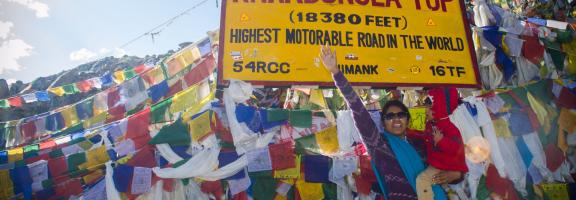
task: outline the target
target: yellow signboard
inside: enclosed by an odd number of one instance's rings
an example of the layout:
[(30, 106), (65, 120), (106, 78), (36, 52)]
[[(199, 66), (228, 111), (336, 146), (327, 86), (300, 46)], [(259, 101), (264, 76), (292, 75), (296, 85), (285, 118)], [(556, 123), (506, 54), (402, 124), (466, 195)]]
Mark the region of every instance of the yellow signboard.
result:
[(221, 26), (218, 79), (221, 86), (226, 86), (229, 80), (234, 79), (247, 81), (257, 85), (275, 86), (308, 85), (333, 86), (331, 75), (322, 65), (319, 56), (321, 45), (327, 44), (336, 49), (339, 68), (353, 85), (360, 85), (390, 87), (397, 86), (436, 86), (479, 87), (479, 78), (468, 25), (463, 15), (463, 2), (458, 0), (223, 0)]

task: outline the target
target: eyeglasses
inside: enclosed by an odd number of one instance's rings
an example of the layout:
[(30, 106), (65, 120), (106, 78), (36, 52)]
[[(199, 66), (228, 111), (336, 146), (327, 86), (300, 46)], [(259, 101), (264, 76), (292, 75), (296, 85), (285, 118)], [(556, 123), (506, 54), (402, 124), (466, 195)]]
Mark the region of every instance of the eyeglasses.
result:
[(397, 113), (388, 113), (383, 116), (385, 120), (391, 120), (395, 118), (396, 119), (406, 119), (408, 117), (408, 113), (406, 112), (399, 112)]

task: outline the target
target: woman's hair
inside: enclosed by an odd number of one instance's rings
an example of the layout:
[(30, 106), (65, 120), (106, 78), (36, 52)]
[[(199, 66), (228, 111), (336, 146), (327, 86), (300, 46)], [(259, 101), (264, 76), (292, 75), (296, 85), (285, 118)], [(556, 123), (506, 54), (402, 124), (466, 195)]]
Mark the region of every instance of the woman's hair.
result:
[(404, 112), (406, 112), (408, 117), (407, 118), (409, 122), (410, 120), (410, 114), (407, 107), (400, 101), (398, 100), (390, 100), (389, 102), (388, 100), (382, 108), (382, 110), (380, 114), (381, 115), (381, 119), (382, 121), (384, 120), (384, 116), (387, 112), (389, 109), (389, 108), (393, 106), (398, 107)]

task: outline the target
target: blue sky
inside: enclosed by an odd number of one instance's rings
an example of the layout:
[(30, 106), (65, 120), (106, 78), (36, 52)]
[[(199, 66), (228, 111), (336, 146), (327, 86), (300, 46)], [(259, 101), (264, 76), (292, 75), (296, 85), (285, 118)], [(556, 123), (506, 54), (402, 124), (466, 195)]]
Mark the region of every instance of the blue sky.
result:
[(175, 0), (171, 1), (149, 0), (40, 0), (0, 0), (0, 78), (6, 79), (10, 82), (17, 80), (29, 82), (40, 76), (46, 76), (107, 56), (133, 55), (142, 57), (146, 55), (164, 53), (171, 49), (177, 49), (180, 42), (193, 42), (206, 36), (206, 32), (219, 28), (220, 7), (216, 7), (216, 0), (208, 0), (186, 14), (176, 19), (171, 23), (156, 30), (161, 32), (155, 36), (153, 42), (151, 36), (145, 36), (123, 48), (121, 46), (184, 11), (202, 2), (204, 0)]

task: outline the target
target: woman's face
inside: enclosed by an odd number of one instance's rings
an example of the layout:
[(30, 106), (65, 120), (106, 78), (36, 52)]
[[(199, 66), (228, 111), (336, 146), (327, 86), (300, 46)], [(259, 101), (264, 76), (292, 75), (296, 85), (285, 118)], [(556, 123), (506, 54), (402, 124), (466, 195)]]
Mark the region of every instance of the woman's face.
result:
[[(384, 115), (385, 116), (394, 116), (392, 117), (384, 117), (383, 121), (384, 121), (385, 130), (394, 135), (403, 137), (405, 134), (408, 124), (408, 119), (406, 114), (400, 107), (394, 106), (390, 106)], [(404, 113), (403, 117), (399, 117), (397, 113)]]

